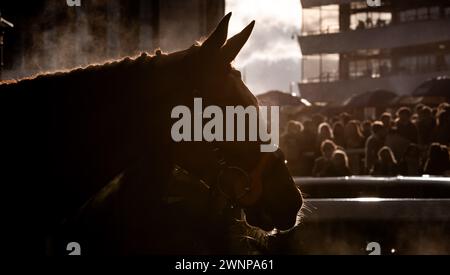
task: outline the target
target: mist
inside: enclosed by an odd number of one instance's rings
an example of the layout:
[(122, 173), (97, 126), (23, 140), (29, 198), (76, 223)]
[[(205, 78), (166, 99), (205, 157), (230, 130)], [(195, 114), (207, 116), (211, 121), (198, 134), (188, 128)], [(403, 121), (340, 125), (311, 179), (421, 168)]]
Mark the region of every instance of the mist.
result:
[[(165, 52), (171, 52), (188, 48), (208, 33), (206, 16), (200, 13), (196, 2), (183, 2), (174, 6), (172, 2), (161, 1), (156, 8), (152, 1), (137, 1), (124, 5), (121, 1), (95, 0), (91, 1), (83, 1), (81, 7), (68, 7), (65, 1), (42, 1), (38, 4), (40, 13), (26, 18), (27, 22), (18, 22), (23, 26), (13, 31), (20, 31), (21, 49), (11, 59), (13, 63), (3, 73), (3, 79), (18, 79), (37, 74), (71, 69), (99, 63), (103, 63), (124, 57), (137, 55), (142, 52), (153, 53), (155, 49), (160, 48)], [(216, 9), (216, 13), (221, 9), (219, 4)], [(221, 15), (211, 21), (220, 20)]]

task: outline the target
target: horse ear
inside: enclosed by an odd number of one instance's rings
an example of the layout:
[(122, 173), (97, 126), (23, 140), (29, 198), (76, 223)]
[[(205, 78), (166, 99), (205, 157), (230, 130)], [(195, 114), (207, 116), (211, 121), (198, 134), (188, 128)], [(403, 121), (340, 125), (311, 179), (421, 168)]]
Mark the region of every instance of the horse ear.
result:
[(221, 53), (225, 63), (229, 63), (233, 61), (237, 56), (241, 50), (248, 40), (252, 32), (255, 25), (255, 21), (252, 21), (247, 27), (238, 34), (228, 40), (224, 46), (222, 47), (222, 51)]
[(228, 33), (228, 29), (229, 23), (232, 13), (230, 12), (224, 17), (213, 32), (209, 36), (206, 41), (202, 44), (202, 49), (209, 51), (210, 50), (220, 50), (220, 49), (225, 43), (227, 39)]

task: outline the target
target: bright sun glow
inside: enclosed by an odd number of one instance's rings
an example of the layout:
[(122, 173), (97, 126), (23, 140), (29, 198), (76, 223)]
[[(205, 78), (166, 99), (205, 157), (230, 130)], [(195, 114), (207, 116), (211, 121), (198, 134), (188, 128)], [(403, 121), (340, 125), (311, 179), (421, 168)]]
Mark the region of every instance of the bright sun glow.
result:
[(233, 17), (234, 22), (230, 23), (230, 32), (234, 32), (238, 31), (242, 28), (242, 24), (249, 20), (255, 19), (256, 20), (272, 21), (274, 23), (282, 24), (287, 27), (292, 26), (298, 26), (301, 21), (300, 1), (296, 0), (280, 0), (276, 1), (270, 0), (227, 0), (227, 12), (232, 11), (234, 12)]
[(299, 0), (226, 0), (226, 12), (233, 12), (233, 16), (230, 23), (229, 36), (234, 35), (253, 20), (256, 20), (256, 25), (251, 38), (236, 60), (235, 65), (238, 69), (242, 70), (247, 80), (247, 84), (254, 93), (261, 93), (273, 89), (288, 91), (290, 83), (294, 81), (298, 81), (300, 77), (300, 59), (301, 55), (299, 46), (295, 38), (295, 34), (299, 33), (301, 22), (301, 8)]

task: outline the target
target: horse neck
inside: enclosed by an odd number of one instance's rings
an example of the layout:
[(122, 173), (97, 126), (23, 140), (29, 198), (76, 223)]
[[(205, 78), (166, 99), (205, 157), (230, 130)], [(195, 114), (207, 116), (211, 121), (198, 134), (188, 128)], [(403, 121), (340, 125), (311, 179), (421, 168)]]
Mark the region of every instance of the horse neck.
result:
[[(17, 85), (17, 91), (28, 95), (19, 97), (27, 102), (23, 121), (28, 129), (39, 129), (42, 134), (42, 139), (29, 141), (27, 153), (46, 158), (33, 161), (44, 174), (50, 179), (48, 188), (64, 197), (68, 204), (76, 205), (93, 195), (120, 173), (137, 165), (146, 165), (148, 173), (153, 173), (156, 179), (168, 166), (162, 161), (165, 151), (170, 150), (169, 145), (164, 137), (170, 122), (170, 113), (166, 115), (167, 98), (163, 94), (164, 90), (158, 78), (153, 76), (151, 60), (125, 60), (121, 62), (53, 76), (43, 77), (30, 81), (28, 86), (25, 82)], [(33, 94), (28, 90), (33, 87)], [(24, 135), (29, 134), (27, 129)]]

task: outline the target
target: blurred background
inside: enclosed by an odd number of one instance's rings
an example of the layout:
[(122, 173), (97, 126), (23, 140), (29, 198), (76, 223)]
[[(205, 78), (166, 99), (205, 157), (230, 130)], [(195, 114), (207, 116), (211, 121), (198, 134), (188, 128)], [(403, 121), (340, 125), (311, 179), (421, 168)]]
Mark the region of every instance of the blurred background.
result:
[[(449, 253), (448, 231), (450, 156), (450, 0), (382, 0), (379, 7), (368, 6), (365, 0), (83, 0), (81, 7), (68, 7), (65, 0), (4, 1), (0, 2), (0, 80), (16, 79), (40, 73), (72, 68), (138, 54), (143, 51), (153, 52), (157, 48), (170, 52), (185, 49), (208, 35), (227, 12), (233, 11), (229, 35), (235, 34), (252, 20), (258, 21), (251, 38), (234, 64), (242, 72), (243, 80), (258, 98), (261, 105), (280, 106), (281, 132), (280, 148), (285, 152), (286, 163), (315, 212), (309, 216), (312, 226), (301, 234), (313, 244), (293, 242), (295, 247), (303, 247), (310, 253), (323, 252), (323, 247), (336, 248), (332, 253), (366, 253), (361, 248), (364, 241), (381, 239), (390, 242), (388, 248), (406, 247), (405, 253)], [(342, 220), (359, 226), (353, 231), (342, 225)], [(338, 233), (334, 239), (321, 237), (333, 231)], [(391, 249), (384, 252), (393, 254), (400, 250)], [(324, 240), (325, 244), (316, 245), (318, 239)], [(354, 223), (359, 219), (367, 222), (360, 224)], [(404, 241), (405, 231), (410, 239)], [(395, 226), (387, 226), (386, 220)]]
[(141, 51), (151, 51), (159, 47), (167, 52), (184, 49), (208, 34), (225, 14), (231, 11), (235, 12), (230, 27), (230, 35), (239, 31), (252, 20), (257, 20), (257, 26), (250, 41), (236, 62), (236, 66), (244, 72), (248, 83), (254, 93), (263, 93), (271, 89), (288, 90), (292, 82), (299, 80), (301, 55), (295, 34), (299, 33), (301, 21), (301, 5), (299, 0), (283, 0), (275, 2), (268, 0), (249, 0), (245, 1), (231, 0), (174, 0), (128, 1), (82, 0), (82, 6), (69, 8), (64, 0), (39, 0), (32, 3), (21, 1), (2, 1), (0, 8), (4, 19), (14, 25), (1, 24), (5, 35), (3, 79), (17, 78), (43, 71), (73, 67), (134, 54)]
[(234, 15), (230, 27), (230, 34), (234, 34), (253, 19), (257, 20), (256, 31), (234, 65), (242, 71), (247, 84), (255, 94), (262, 94), (272, 90), (282, 91), (316, 102), (341, 102), (353, 95), (375, 89), (389, 90), (399, 95), (408, 95), (423, 82), (432, 78), (450, 74), (450, 2), (443, 0), (384, 0), (381, 7), (369, 7), (365, 1), (339, 0), (281, 0), (276, 2), (268, 0), (167, 0), (135, 1), (111, 0), (84, 0), (81, 7), (68, 7), (66, 1), (40, 0), (31, 3), (23, 1), (4, 1), (0, 3), (3, 65), (1, 79), (14, 79), (44, 71), (53, 71), (135, 54), (142, 51), (151, 51), (159, 47), (167, 52), (184, 49), (208, 34), (226, 12), (233, 11)]
[(2, 30), (5, 34), (4, 41), (4, 58), (3, 79), (16, 78), (44, 71), (52, 71), (65, 68), (70, 68), (136, 54), (143, 51), (151, 52), (158, 47), (167, 52), (184, 49), (190, 46), (197, 40), (209, 33), (223, 16), (225, 8), (225, 1), (194, 0), (190, 1), (174, 0), (164, 1), (154, 0), (150, 1), (96, 0), (87, 0), (81, 1), (81, 7), (68, 7), (65, 0), (58, 1), (52, 0), (41, 0), (32, 2), (18, 1), (1, 1), (0, 10), (4, 19), (12, 24), (8, 26), (2, 24)]

